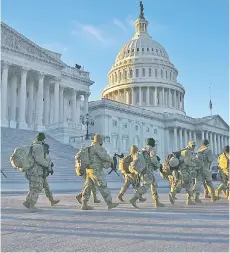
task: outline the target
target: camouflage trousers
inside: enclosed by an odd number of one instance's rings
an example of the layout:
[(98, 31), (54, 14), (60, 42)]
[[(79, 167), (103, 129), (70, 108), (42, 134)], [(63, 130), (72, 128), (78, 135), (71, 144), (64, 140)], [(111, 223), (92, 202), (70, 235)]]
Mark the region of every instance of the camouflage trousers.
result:
[[(92, 184), (91, 187), (91, 194), (95, 200), (96, 197), (96, 188), (94, 184)], [(82, 178), (84, 179), (84, 184), (86, 181), (86, 176), (87, 178), (86, 174), (87, 173), (83, 174)], [(82, 199), (83, 189), (79, 195), (79, 197), (80, 195)]]
[(107, 186), (107, 184), (104, 173), (102, 169), (101, 170), (87, 169), (86, 175), (86, 179), (84, 188), (82, 192), (82, 200), (84, 201), (88, 201), (90, 197), (91, 191), (93, 186), (96, 187), (97, 187), (101, 194), (107, 204), (112, 202), (112, 197), (110, 192)]
[(50, 188), (48, 182), (46, 178), (44, 180), (43, 175), (27, 175), (27, 178), (29, 182), (29, 191), (26, 197), (25, 201), (30, 204), (30, 207), (33, 207), (37, 202), (39, 195), (42, 191), (44, 189), (46, 197), (51, 201), (53, 198), (52, 193), (50, 190)]
[(190, 172), (189, 168), (183, 168), (179, 173), (179, 180), (177, 184), (171, 189), (171, 193), (175, 194), (174, 195), (178, 192), (180, 192), (182, 188), (185, 188), (186, 193), (188, 193), (190, 197), (191, 195), (192, 197), (192, 181)]
[(138, 198), (139, 199), (147, 192), (149, 188), (151, 189), (152, 197), (153, 200), (158, 200), (159, 197), (157, 191), (157, 183), (155, 178), (153, 174), (149, 173), (146, 173), (142, 175), (141, 176), (142, 183), (141, 186), (137, 187), (134, 196)]
[(125, 182), (120, 191), (121, 192), (118, 194), (123, 196), (129, 187), (131, 184), (134, 190), (135, 189), (139, 186), (137, 185), (139, 185), (138, 176), (133, 173), (128, 174), (127, 172), (125, 175), (124, 173), (124, 178)]
[(195, 183), (193, 187), (193, 190), (195, 194), (199, 194), (202, 183), (203, 183), (205, 192), (209, 192), (210, 194), (214, 195), (214, 188), (212, 182), (212, 173), (210, 169), (206, 168), (202, 169), (204, 170), (198, 170), (197, 173), (195, 180)]
[(178, 170), (173, 170), (171, 176), (170, 174), (169, 179), (171, 191), (176, 187), (180, 180), (180, 174)]
[(221, 178), (221, 183), (218, 187), (217, 189), (219, 192), (229, 190), (229, 184), (228, 186), (229, 180), (229, 179), (228, 175), (224, 174), (221, 170), (220, 172)]

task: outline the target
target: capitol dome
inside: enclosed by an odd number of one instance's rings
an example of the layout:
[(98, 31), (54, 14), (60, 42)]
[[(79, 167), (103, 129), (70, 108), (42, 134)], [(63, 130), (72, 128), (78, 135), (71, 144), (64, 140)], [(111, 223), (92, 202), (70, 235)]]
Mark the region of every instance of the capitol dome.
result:
[(170, 61), (168, 54), (162, 45), (152, 39), (147, 30), (148, 26), (148, 22), (144, 16), (142, 3), (139, 17), (135, 22), (135, 26), (136, 32), (132, 39), (124, 45), (117, 55), (115, 62), (108, 74), (109, 83), (102, 92), (102, 97), (123, 103), (136, 106), (157, 112), (165, 113), (164, 112), (185, 114), (184, 109), (184, 99), (185, 91), (182, 85), (177, 82), (178, 71)]

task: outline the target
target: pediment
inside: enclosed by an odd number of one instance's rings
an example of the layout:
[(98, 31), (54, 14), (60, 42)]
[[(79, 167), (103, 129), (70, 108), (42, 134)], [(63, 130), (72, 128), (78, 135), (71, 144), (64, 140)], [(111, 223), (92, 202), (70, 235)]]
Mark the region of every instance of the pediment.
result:
[(2, 22), (1, 23), (1, 46), (3, 50), (6, 49), (10, 50), (17, 53), (35, 58), (39, 60), (51, 63), (57, 65), (63, 66), (63, 62), (54, 55), (47, 50), (44, 49), (40, 47), (33, 42), (28, 39), (9, 26)]
[(218, 115), (217, 116), (211, 117), (209, 118), (211, 119), (207, 119), (206, 123), (209, 125), (211, 125), (222, 129), (229, 130), (229, 127), (227, 123)]

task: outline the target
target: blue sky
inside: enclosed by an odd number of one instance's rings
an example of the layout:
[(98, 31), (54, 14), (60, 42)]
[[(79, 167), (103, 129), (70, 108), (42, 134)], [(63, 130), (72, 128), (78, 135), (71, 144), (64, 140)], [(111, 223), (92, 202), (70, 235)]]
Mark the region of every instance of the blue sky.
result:
[[(2, 0), (2, 20), (39, 45), (62, 54), (63, 61), (70, 65), (77, 63), (84, 66), (91, 74), (91, 79), (96, 82), (91, 89), (91, 100), (100, 99), (103, 88), (107, 85), (107, 74), (114, 62), (117, 54), (122, 47), (134, 34), (133, 21), (138, 17), (139, 9), (139, 1), (133, 0), (119, 0), (113, 1), (97, 0), (20, 0)], [(159, 42), (168, 52), (171, 61), (179, 71), (178, 81), (186, 88), (185, 103), (186, 114), (193, 117), (200, 117), (209, 115), (209, 86), (211, 86), (211, 91), (213, 107), (213, 114), (220, 114), (225, 121), (229, 122), (229, 115), (228, 58), (229, 54), (228, 39), (228, 0), (143, 0), (145, 17), (149, 22), (148, 30), (153, 39)]]

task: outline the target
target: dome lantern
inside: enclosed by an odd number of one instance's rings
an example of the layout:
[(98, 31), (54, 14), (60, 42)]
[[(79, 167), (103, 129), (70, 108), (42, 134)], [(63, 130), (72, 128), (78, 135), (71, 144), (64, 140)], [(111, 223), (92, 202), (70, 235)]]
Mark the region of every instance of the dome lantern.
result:
[(134, 37), (134, 38), (136, 37), (137, 38), (141, 35), (145, 35), (145, 34), (149, 36), (150, 37), (147, 32), (148, 21), (145, 19), (143, 11), (144, 9), (142, 2), (141, 0), (140, 3), (140, 13), (138, 18), (135, 22), (136, 33)]

